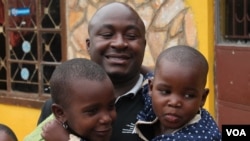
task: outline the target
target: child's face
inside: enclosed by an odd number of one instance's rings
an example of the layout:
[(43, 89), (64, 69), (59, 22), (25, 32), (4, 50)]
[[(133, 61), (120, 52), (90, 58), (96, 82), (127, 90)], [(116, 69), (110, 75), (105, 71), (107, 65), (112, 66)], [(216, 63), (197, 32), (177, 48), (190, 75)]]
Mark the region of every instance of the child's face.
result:
[[(90, 39), (86, 41), (91, 59), (103, 67), (112, 78), (113, 74), (119, 74), (119, 76), (122, 76), (138, 74), (138, 70), (140, 69), (143, 59), (146, 42), (145, 39), (145, 32), (143, 23), (135, 13), (126, 7), (122, 5), (113, 4), (101, 10), (98, 15), (93, 21), (90, 32)], [(125, 77), (130, 79), (131, 77)]]
[(155, 73), (154, 79), (150, 85), (150, 93), (152, 97), (152, 102), (154, 111), (161, 123), (162, 133), (166, 129), (175, 129), (179, 128), (190, 121), (196, 114), (199, 110), (199, 108), (203, 106), (206, 98), (207, 92), (204, 88), (204, 78), (199, 70), (201, 68), (195, 68), (187, 66), (180, 65), (179, 63), (166, 61), (165, 60), (160, 63), (158, 70)]
[(115, 104), (115, 99), (112, 82), (108, 79), (106, 80), (102, 81), (103, 82), (86, 80), (73, 81), (71, 86), (71, 90), (70, 90), (72, 98), (70, 103), (64, 112), (65, 112), (67, 124), (78, 134), (92, 141), (109, 141), (110, 136), (112, 131), (112, 124), (116, 118)]
[(14, 141), (14, 139), (4, 131), (2, 131), (4, 130), (0, 131), (0, 141)]

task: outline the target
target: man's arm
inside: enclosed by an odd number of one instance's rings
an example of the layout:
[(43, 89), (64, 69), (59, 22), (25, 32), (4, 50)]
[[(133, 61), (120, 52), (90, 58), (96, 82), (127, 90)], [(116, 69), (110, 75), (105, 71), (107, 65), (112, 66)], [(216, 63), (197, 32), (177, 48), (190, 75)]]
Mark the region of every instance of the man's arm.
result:
[(44, 140), (41, 135), (42, 131), (42, 127), (47, 123), (55, 118), (53, 114), (52, 114), (42, 122), (30, 133), (24, 138), (24, 141), (42, 141)]
[(44, 104), (42, 108), (40, 116), (38, 120), (37, 125), (38, 125), (48, 117), (52, 114), (51, 105), (52, 107), (52, 99), (51, 98), (47, 100)]

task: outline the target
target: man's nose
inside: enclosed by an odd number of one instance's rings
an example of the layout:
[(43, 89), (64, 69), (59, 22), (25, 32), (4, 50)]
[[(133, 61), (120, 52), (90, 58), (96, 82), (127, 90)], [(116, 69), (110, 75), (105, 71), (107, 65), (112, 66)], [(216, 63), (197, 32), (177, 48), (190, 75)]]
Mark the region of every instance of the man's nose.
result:
[(111, 44), (111, 46), (112, 48), (121, 49), (127, 48), (128, 46), (127, 40), (124, 38), (122, 34), (119, 34), (115, 36)]

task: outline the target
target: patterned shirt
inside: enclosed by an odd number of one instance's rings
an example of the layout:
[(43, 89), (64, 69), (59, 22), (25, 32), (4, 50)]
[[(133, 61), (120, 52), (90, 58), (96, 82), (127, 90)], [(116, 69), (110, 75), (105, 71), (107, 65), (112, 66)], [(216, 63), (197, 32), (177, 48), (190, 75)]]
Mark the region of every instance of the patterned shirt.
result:
[(113, 129), (110, 141), (136, 141), (140, 140), (139, 136), (133, 132), (133, 131), (135, 127), (135, 123), (137, 122), (137, 118), (136, 118), (140, 110), (141, 112), (145, 106), (145, 105), (143, 97), (144, 93), (148, 95), (148, 79), (152, 77), (154, 75), (151, 73), (146, 74), (148, 75), (140, 75), (140, 77), (137, 82), (132, 89), (118, 98), (117, 99), (115, 105), (117, 113), (117, 117), (113, 125)]
[(146, 141), (199, 141), (221, 141), (221, 134), (216, 123), (208, 111), (203, 108), (201, 108), (199, 114), (187, 124), (169, 134), (164, 134), (156, 136), (152, 135), (148, 135), (149, 132), (154, 132), (152, 126), (154, 123), (158, 121), (158, 119), (154, 113), (152, 107), (152, 102), (151, 97), (147, 94), (144, 93), (144, 98), (145, 106), (143, 110), (138, 114), (137, 119), (140, 120), (136, 123), (135, 132), (138, 133), (141, 138), (142, 139)]

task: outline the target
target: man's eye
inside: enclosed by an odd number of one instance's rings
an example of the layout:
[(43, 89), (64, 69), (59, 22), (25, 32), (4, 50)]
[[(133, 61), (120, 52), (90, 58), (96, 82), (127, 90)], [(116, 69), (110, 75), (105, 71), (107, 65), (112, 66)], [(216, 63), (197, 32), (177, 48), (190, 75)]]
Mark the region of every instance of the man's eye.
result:
[(104, 38), (110, 38), (114, 35), (111, 33), (104, 33), (100, 35)]
[(126, 34), (126, 38), (130, 40), (134, 40), (138, 37), (134, 34)]

